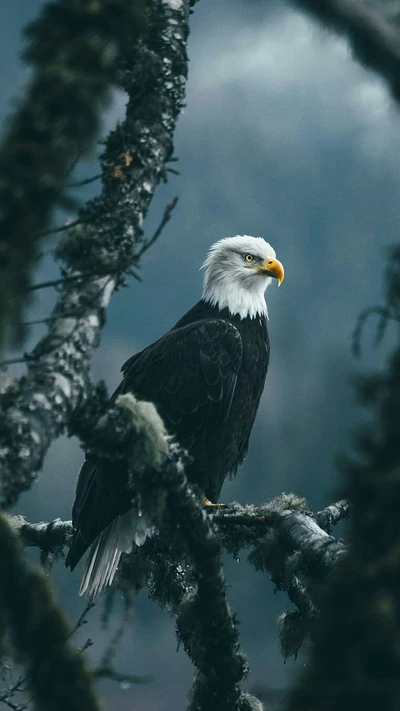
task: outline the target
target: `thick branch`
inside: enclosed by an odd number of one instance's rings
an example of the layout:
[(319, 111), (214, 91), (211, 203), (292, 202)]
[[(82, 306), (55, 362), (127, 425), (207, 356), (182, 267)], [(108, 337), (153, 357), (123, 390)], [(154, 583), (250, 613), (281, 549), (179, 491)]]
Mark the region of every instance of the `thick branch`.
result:
[[(206, 521), (212, 524), (219, 543), (235, 556), (242, 547), (255, 546), (249, 558), (258, 569), (267, 570), (277, 588), (285, 592), (298, 611), (285, 613), (279, 617), (278, 631), (284, 656), (296, 656), (305, 638), (312, 634), (312, 628), (318, 613), (313, 592), (314, 583), (324, 579), (335, 568), (346, 552), (345, 546), (331, 537), (316, 523), (319, 519), (327, 528), (348, 516), (350, 507), (346, 501), (340, 501), (315, 514), (303, 511), (304, 501), (292, 495), (283, 495), (260, 507), (242, 506), (235, 502), (222, 509), (205, 509)], [(182, 523), (183, 509), (177, 512), (175, 490), (172, 476), (171, 491), (167, 499), (166, 524), (158, 523), (159, 535), (146, 541), (142, 547), (135, 547), (131, 555), (124, 560), (119, 572), (119, 584), (125, 595), (147, 587), (152, 598), (171, 609), (178, 619), (178, 629), (187, 650), (196, 665), (201, 669), (200, 652), (196, 647), (197, 631), (196, 619), (203, 619), (203, 611), (197, 608), (199, 591), (207, 599), (214, 599), (216, 579), (221, 583), (218, 554), (213, 566), (205, 555), (204, 567), (213, 582), (213, 591), (201, 591), (199, 572), (203, 569), (204, 545), (201, 541), (208, 527), (202, 533), (197, 524), (193, 530), (194, 539), (185, 542), (186, 528)], [(56, 520), (50, 523), (28, 524), (22, 517), (10, 517), (16, 530), (20, 531), (24, 544), (39, 546), (44, 553), (60, 551), (69, 541), (73, 530), (71, 522)], [(131, 433), (130, 427), (124, 432), (127, 422), (121, 427), (121, 412), (111, 412), (102, 421), (94, 435), (100, 439), (106, 448), (112, 445), (106, 439), (113, 433), (112, 447), (122, 451), (130, 441), (131, 454), (137, 468), (142, 469), (140, 435)], [(207, 648), (207, 631), (203, 626), (199, 644)], [(189, 574), (183, 562), (188, 556), (195, 572)], [(152, 485), (162, 499), (162, 490), (158, 482)], [(217, 672), (212, 665), (206, 671), (205, 678)], [(115, 442), (115, 432), (124, 433), (120, 441)], [(189, 516), (189, 527), (192, 532), (193, 519)], [(206, 695), (204, 703), (211, 703)], [(199, 561), (196, 552), (202, 553)], [(223, 651), (219, 648), (217, 656)]]
[(149, 4), (149, 33), (138, 49), (133, 60), (129, 51), (119, 58), (124, 70), (124, 84), (129, 96), (125, 122), (110, 134), (102, 161), (103, 173), (103, 189), (101, 195), (86, 206), (79, 217), (90, 222), (76, 226), (62, 244), (58, 254), (66, 263), (65, 274), (68, 278), (88, 271), (99, 276), (76, 282), (66, 281), (50, 322), (48, 333), (36, 347), (28, 364), (28, 376), (21, 381), (12, 403), (7, 398), (7, 408), (0, 416), (0, 453), (3, 505), (14, 503), (21, 492), (31, 486), (51, 442), (62, 433), (76, 408), (86, 400), (90, 357), (97, 343), (106, 308), (116, 283), (120, 282), (122, 274), (135, 264), (137, 244), (141, 237), (141, 226), (156, 186), (163, 172), (165, 161), (173, 154), (172, 138), (176, 120), (183, 105), (187, 67), (186, 42), (188, 31), (189, 2), (175, 3), (152, 0)]
[(332, 527), (342, 521), (347, 519), (351, 515), (352, 507), (350, 501), (343, 499), (329, 506), (314, 515), (317, 523), (321, 528), (329, 533)]
[(13, 530), (20, 534), (23, 545), (37, 547), (46, 552), (57, 552), (70, 543), (74, 530), (72, 525), (72, 521), (64, 521), (56, 519), (48, 523), (44, 522), (33, 524), (28, 522), (21, 516), (9, 516), (8, 520)]
[(107, 458), (107, 453), (123, 452), (128, 462), (132, 462), (131, 487), (145, 519), (157, 529), (161, 542), (168, 547), (170, 559), (178, 566), (186, 559), (190, 566), (190, 579), (194, 592), (177, 601), (177, 629), (185, 648), (198, 670), (193, 689), (190, 710), (195, 711), (251, 711), (250, 701), (241, 693), (239, 685), (246, 671), (246, 664), (238, 648), (237, 628), (227, 602), (222, 568), (220, 547), (212, 522), (201, 504), (201, 498), (186, 480), (184, 469), (185, 456), (168, 438), (163, 424), (153, 404), (137, 401), (131, 394), (118, 397), (108, 413), (104, 415), (96, 427), (86, 429), (85, 447)]
[(388, 83), (395, 99), (400, 102), (400, 32), (398, 28), (383, 18), (381, 14), (359, 0), (292, 0), (293, 3), (312, 15), (324, 25), (343, 35), (348, 39), (354, 54), (358, 61), (380, 74)]
[[(205, 510), (209, 518), (215, 525), (222, 544), (231, 552), (236, 552), (252, 543), (263, 539), (269, 529), (278, 527), (287, 545), (296, 550), (304, 550), (311, 539), (313, 544), (310, 555), (313, 559), (315, 547), (318, 552), (316, 560), (320, 561), (320, 549), (324, 549), (327, 539), (331, 540), (324, 530), (327, 525), (331, 526), (348, 516), (349, 504), (344, 499), (315, 514), (301, 514), (288, 508), (283, 514), (281, 496), (260, 507), (250, 506), (242, 506), (235, 502), (228, 505), (225, 509)], [(69, 544), (74, 530), (71, 521), (63, 521), (59, 519), (50, 522), (28, 523), (22, 516), (8, 516), (9, 523), (21, 536), (24, 545), (38, 547), (43, 550), (57, 550)], [(294, 515), (297, 528), (290, 528), (290, 534), (286, 536), (279, 519), (284, 514), (286, 520)], [(322, 566), (329, 568), (333, 565), (331, 551), (326, 561), (322, 555)], [(338, 555), (337, 562), (345, 551), (344, 545), (339, 543), (336, 549)], [(314, 518), (314, 523), (311, 538), (310, 535), (310, 523)], [(319, 526), (320, 518), (323, 525)]]
[(304, 558), (310, 565), (315, 574), (325, 576), (331, 574), (341, 558), (345, 556), (346, 550), (344, 544), (338, 541), (321, 529), (312, 517), (296, 512), (288, 512), (280, 513), (276, 521), (276, 526), (286, 545), (293, 548), (294, 551), (300, 550)]
[(304, 558), (311, 567), (315, 575), (325, 575), (331, 573), (346, 551), (345, 545), (326, 533), (325, 528), (347, 517), (350, 509), (348, 502), (343, 500), (314, 515), (307, 511), (301, 510), (304, 501), (293, 496), (283, 495), (260, 507), (247, 506), (243, 507), (235, 502), (226, 509), (220, 509), (213, 512), (212, 516), (221, 533), (223, 545), (232, 552), (237, 552), (242, 548), (263, 540), (270, 529), (279, 535), (280, 542), (285, 546), (288, 556), (297, 551), (301, 552)]

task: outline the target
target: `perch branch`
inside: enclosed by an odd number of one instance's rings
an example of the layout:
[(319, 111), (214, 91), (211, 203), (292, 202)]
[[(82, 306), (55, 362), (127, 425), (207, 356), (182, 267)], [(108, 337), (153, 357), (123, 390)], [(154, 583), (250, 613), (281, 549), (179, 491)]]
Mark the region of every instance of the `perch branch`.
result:
[[(349, 502), (342, 500), (315, 514), (300, 514), (295, 510), (288, 509), (282, 512), (281, 497), (260, 507), (250, 506), (242, 506), (235, 502), (227, 505), (226, 509), (217, 509), (210, 512), (206, 507), (205, 512), (215, 525), (222, 543), (228, 550), (237, 552), (250, 544), (248, 536), (251, 536), (251, 542), (262, 539), (268, 530), (280, 526), (279, 519), (280, 515), (292, 515), (296, 517), (296, 530), (291, 528), (289, 537), (284, 534), (286, 543), (296, 550), (301, 550), (309, 543), (310, 529), (310, 520), (315, 520), (311, 538), (314, 542), (313, 547), (324, 549), (328, 538), (326, 530), (349, 516), (351, 509)], [(18, 531), (25, 546), (34, 546), (46, 550), (57, 550), (69, 544), (74, 530), (71, 521), (63, 521), (59, 519), (50, 522), (28, 523), (22, 516), (9, 516), (8, 519), (14, 530)], [(346, 547), (340, 543), (336, 548), (339, 560)], [(333, 565), (330, 551), (328, 557), (322, 565), (329, 568)], [(239, 529), (243, 527), (248, 534)], [(322, 554), (318, 553), (318, 561)]]

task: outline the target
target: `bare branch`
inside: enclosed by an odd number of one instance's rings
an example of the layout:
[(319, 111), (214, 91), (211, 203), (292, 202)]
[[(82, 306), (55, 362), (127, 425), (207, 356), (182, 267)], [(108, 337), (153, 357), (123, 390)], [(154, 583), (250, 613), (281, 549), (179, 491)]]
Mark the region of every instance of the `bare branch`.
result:
[(114, 666), (114, 658), (118, 647), (131, 621), (133, 614), (133, 602), (130, 596), (125, 602), (125, 612), (120, 623), (111, 638), (109, 643), (106, 648), (98, 667), (93, 670), (93, 674), (95, 678), (107, 678), (127, 686), (131, 684), (142, 684), (149, 683), (152, 679), (151, 675), (134, 675), (127, 673), (122, 673), (116, 670)]
[(176, 206), (178, 201), (178, 197), (176, 197), (166, 206), (163, 217), (160, 224), (151, 239), (145, 241), (143, 246), (138, 253), (137, 258), (139, 258), (154, 244), (161, 234), (165, 226), (171, 218), (172, 213)]
[(361, 353), (361, 338), (366, 323), (370, 316), (375, 315), (379, 317), (378, 323), (376, 331), (375, 342), (376, 346), (380, 344), (384, 336), (386, 327), (389, 320), (393, 321), (400, 322), (400, 316), (389, 306), (376, 306), (372, 307), (369, 307), (361, 312), (357, 319), (356, 325), (353, 331), (352, 340), (352, 346), (353, 354), (358, 357)]
[(43, 522), (34, 524), (27, 523), (23, 517), (19, 516), (9, 516), (8, 519), (12, 528), (20, 534), (22, 541), (25, 546), (33, 546), (38, 547), (42, 550), (55, 552), (61, 549), (70, 542), (74, 530), (71, 521), (63, 521), (56, 519), (48, 523)]
[[(55, 280), (51, 280), (32, 285), (26, 289), (29, 291), (34, 291), (46, 288), (55, 287), (66, 284), (70, 282), (75, 282), (93, 276), (90, 274), (83, 274), (75, 274), (63, 277)], [(60, 316), (55, 316), (53, 318), (60, 318)]]
[(85, 186), (94, 182), (100, 179), (101, 179), (102, 175), (101, 173), (98, 174), (93, 176), (89, 178), (74, 182), (72, 182), (68, 183), (66, 187), (71, 188), (79, 188)]
[(50, 228), (40, 233), (38, 237), (42, 237), (63, 232), (73, 228), (88, 221), (81, 218), (74, 219), (76, 220), (68, 222), (63, 225), (56, 227)]
[(318, 525), (325, 531), (330, 533), (331, 527), (350, 517), (352, 511), (352, 507), (350, 501), (343, 499), (320, 511), (315, 514), (315, 519)]

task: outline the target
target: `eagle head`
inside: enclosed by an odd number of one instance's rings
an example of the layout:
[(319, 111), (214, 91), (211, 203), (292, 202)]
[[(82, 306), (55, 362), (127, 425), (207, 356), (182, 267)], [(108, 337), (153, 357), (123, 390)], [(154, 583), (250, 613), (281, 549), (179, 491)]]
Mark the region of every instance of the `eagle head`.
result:
[(264, 292), (274, 277), (281, 284), (284, 278), (284, 269), (282, 263), (276, 259), (276, 253), (272, 246), (262, 238), (245, 235), (221, 239), (211, 246), (206, 259), (202, 267), (205, 271), (203, 297), (205, 301), (221, 309), (228, 308), (231, 314), (237, 314), (242, 318), (267, 315), (267, 306), (265, 301)]

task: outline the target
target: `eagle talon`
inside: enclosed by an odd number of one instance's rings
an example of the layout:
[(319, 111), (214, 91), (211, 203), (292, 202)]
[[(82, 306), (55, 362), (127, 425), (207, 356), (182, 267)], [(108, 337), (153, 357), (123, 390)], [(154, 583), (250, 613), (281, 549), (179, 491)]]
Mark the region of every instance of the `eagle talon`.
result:
[(210, 501), (207, 497), (203, 497), (202, 501), (202, 505), (205, 507), (210, 507), (229, 508), (228, 505), (227, 505), (223, 503), (214, 503)]

